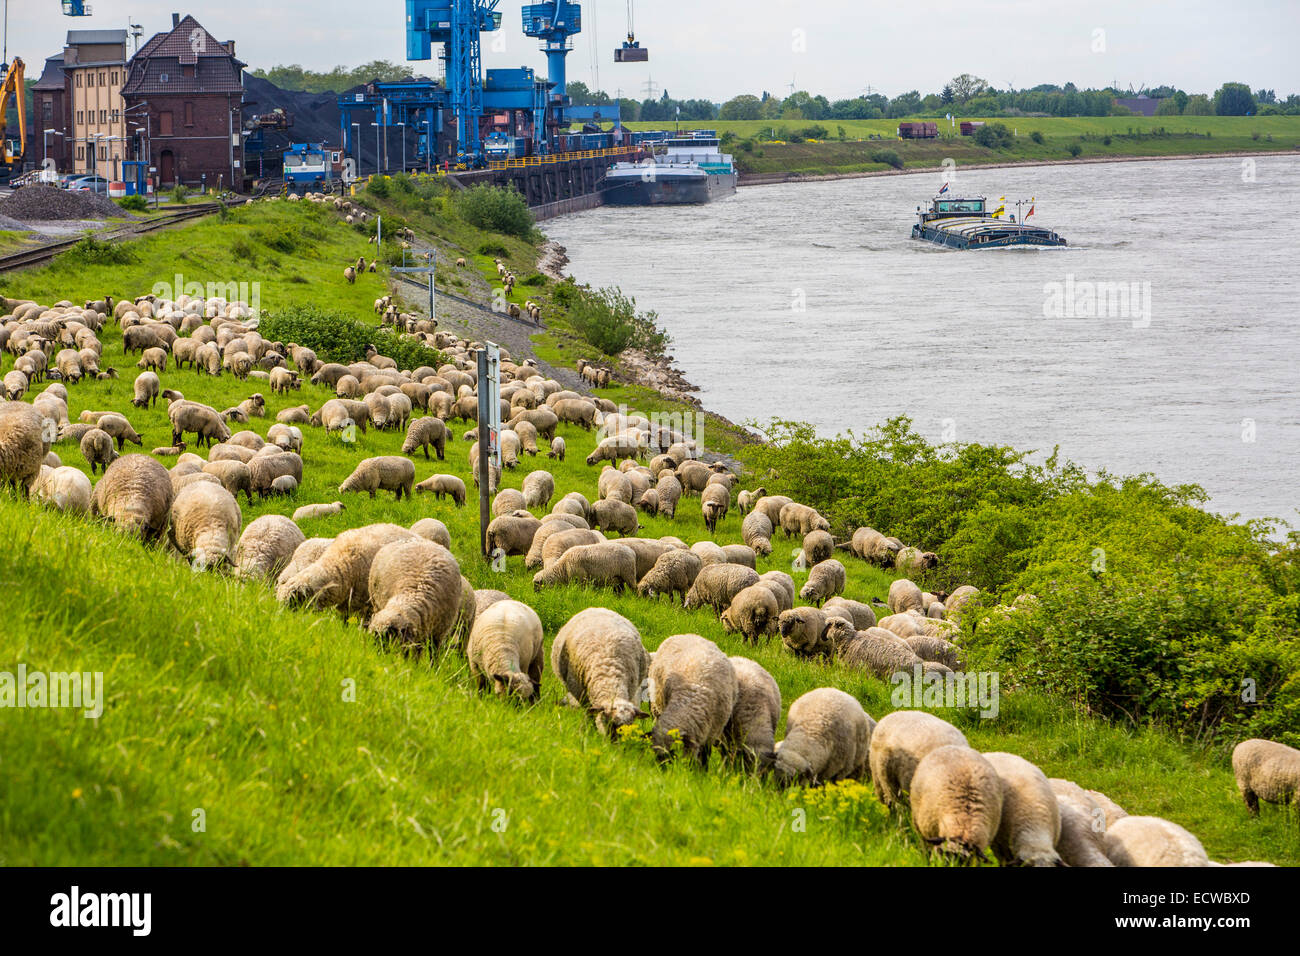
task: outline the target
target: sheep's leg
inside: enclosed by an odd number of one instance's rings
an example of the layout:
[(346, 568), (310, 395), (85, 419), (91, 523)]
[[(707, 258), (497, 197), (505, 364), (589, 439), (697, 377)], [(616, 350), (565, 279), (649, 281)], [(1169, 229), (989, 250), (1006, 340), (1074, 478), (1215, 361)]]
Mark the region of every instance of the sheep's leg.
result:
[(1251, 789), (1247, 787), (1242, 789), (1242, 795), (1249, 813), (1252, 816), (1258, 816), (1259, 812), (1259, 802), (1257, 794)]

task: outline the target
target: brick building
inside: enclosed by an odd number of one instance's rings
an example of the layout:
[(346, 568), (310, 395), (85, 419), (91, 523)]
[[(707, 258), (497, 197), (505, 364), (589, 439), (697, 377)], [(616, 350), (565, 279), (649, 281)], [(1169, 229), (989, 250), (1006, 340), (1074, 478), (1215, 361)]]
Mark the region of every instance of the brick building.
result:
[(71, 116), (72, 170), (79, 173), (96, 173), (109, 179), (118, 179), (126, 145), (126, 127), (123, 115), (121, 92), (126, 75), (126, 30), (79, 30), (69, 32), (63, 60), (65, 94)]
[(72, 118), (69, 111), (71, 100), (65, 88), (64, 55), (59, 54), (45, 59), (44, 69), (33, 88), (33, 106), (26, 161), (31, 166), (40, 168), (45, 158), (52, 160), (56, 171), (67, 172), (72, 170), (73, 145), (72, 138)]
[(142, 46), (130, 62), (122, 94), (133, 156), (148, 157), (160, 189), (176, 185), (239, 188), (244, 177), (244, 160), (241, 135), (243, 94), (242, 75), (244, 64), (235, 57), (233, 41), (218, 42), (193, 17), (174, 14), (172, 30), (157, 34)]

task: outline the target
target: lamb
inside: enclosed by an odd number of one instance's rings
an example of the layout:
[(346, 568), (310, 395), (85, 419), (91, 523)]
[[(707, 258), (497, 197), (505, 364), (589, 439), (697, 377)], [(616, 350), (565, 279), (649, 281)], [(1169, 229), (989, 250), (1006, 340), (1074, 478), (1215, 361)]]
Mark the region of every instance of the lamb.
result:
[(810, 657), (830, 654), (833, 649), (824, 638), (827, 622), (826, 615), (819, 609), (811, 607), (799, 607), (781, 611), (778, 618), (778, 629), (784, 648), (799, 656)]
[(566, 704), (575, 707), (584, 707), (593, 718), (598, 731), (616, 739), (620, 728), (633, 725), (636, 720), (650, 717), (638, 707), (639, 690), (648, 677), (651, 658), (645, 650), (638, 630), (630, 621), (611, 610), (595, 607), (582, 610), (570, 618), (556, 634), (551, 651), (551, 668), (566, 689)]
[(846, 584), (846, 570), (841, 562), (831, 557), (811, 567), (808, 579), (800, 591), (800, 598), (818, 606), (827, 599), (842, 592)]
[(302, 433), (297, 427), (279, 423), (270, 426), (267, 433), (267, 442), (273, 444), (286, 451), (290, 451), (301, 454), (302, 448)]
[(445, 460), (445, 449), (448, 433), (444, 422), (435, 415), (412, 420), (408, 427), (401, 451), (402, 455), (412, 455), (419, 449), (423, 449), (426, 460), (430, 460), (429, 447), (433, 447), (440, 461)]
[(242, 491), (251, 506), (252, 503), (252, 472), (248, 465), (238, 461), (228, 460), (208, 462), (202, 466), (202, 471), (217, 477), (223, 487), (235, 497)]
[(199, 570), (221, 567), (229, 562), (237, 544), (243, 516), (232, 494), (219, 484), (197, 482), (187, 486), (176, 495), (171, 508), (171, 544)]
[(518, 438), (520, 450), (531, 456), (536, 456), (539, 450), (537, 444), (537, 428), (530, 422), (521, 419), (513, 427), (513, 431)]
[(917, 610), (924, 614), (923, 607), (922, 593), (919, 587), (908, 579), (897, 579), (891, 583), (888, 594), (887, 603), (891, 611), (896, 614), (904, 613), (910, 610)]
[(730, 633), (738, 631), (748, 640), (756, 643), (765, 635), (775, 628), (780, 612), (776, 597), (771, 590), (758, 581), (738, 592), (720, 618), (725, 630)]
[(896, 553), (894, 563), (894, 569), (906, 573), (912, 573), (938, 567), (938, 556), (931, 552), (921, 552), (918, 548), (904, 547)]
[(829, 532), (822, 530), (814, 530), (804, 537), (802, 549), (802, 556), (806, 565), (811, 567), (831, 558), (834, 550), (834, 542)]
[(529, 509), (542, 509), (547, 507), (554, 494), (554, 478), (549, 472), (539, 470), (530, 472), (524, 479), (522, 486), (525, 502), (525, 507)]
[(947, 745), (965, 747), (970, 746), (964, 735), (950, 723), (924, 711), (900, 710), (884, 716), (875, 727), (870, 746), (870, 769), (876, 797), (889, 808), (908, 793), (917, 766), (926, 755), (939, 747)]
[(670, 519), (674, 518), (676, 507), (683, 493), (683, 487), (674, 470), (670, 469), (665, 469), (659, 472), (655, 489), (658, 499), (659, 514)]
[(786, 720), (786, 736), (776, 747), (773, 768), (780, 783), (787, 785), (800, 781), (815, 784), (847, 779), (861, 779), (866, 771), (876, 724), (854, 697), (836, 688), (822, 687), (805, 693), (791, 704)]
[[(378, 549), (369, 565), (367, 586), (372, 614), (366, 628), (383, 641), (393, 643), (405, 650), (429, 647), (435, 652), (451, 633), (456, 623), (463, 596), (462, 577), (458, 563), (447, 548), (408, 532), (409, 538), (391, 541)], [(537, 635), (539, 647), (541, 634), (539, 622)]]
[(141, 373), (135, 380), (133, 385), (134, 397), (131, 403), (137, 407), (144, 408), (149, 406), (151, 402), (155, 405), (159, 394), (159, 379), (156, 373), (151, 371)]
[(276, 587), (276, 599), (289, 606), (313, 605), (319, 607), (335, 607), (346, 619), (353, 614), (368, 614), (370, 609), (369, 574), (372, 561), (379, 550), (389, 543), (417, 538), (407, 529), (395, 524), (372, 524), (343, 532), (328, 545), (315, 561), (301, 567), (292, 575), (281, 574)]
[(744, 490), (740, 492), (737, 498), (737, 508), (742, 516), (746, 516), (758, 500), (766, 495), (766, 490), (762, 487), (752, 490)]
[(33, 496), (63, 512), (80, 514), (89, 512), (91, 507), (92, 487), (90, 479), (78, 469), (68, 466), (60, 466), (51, 468), (43, 468), (32, 488)]
[(660, 555), (651, 569), (639, 581), (638, 592), (642, 596), (656, 598), (661, 594), (668, 594), (670, 599), (679, 594), (684, 601), (702, 567), (700, 559), (695, 553), (687, 549), (673, 548)]
[(160, 347), (152, 347), (144, 350), (141, 358), (137, 363), (137, 367), (147, 370), (155, 369), (161, 371), (165, 371), (167, 362), (167, 351)]
[(503, 600), (492, 604), (476, 617), (466, 648), (470, 672), (481, 691), (490, 685), (497, 696), (514, 695), (525, 701), (539, 700), (544, 663), (542, 623), (536, 612), (526, 604), (513, 600)]
[(297, 483), (301, 483), (303, 463), (301, 457), (294, 453), (277, 451), (269, 453), (260, 453), (251, 458), (247, 463), (250, 472), (252, 487), (255, 492), (264, 497), (277, 491), (275, 483), (281, 477), (290, 477)]
[(509, 514), (516, 511), (526, 511), (524, 494), (516, 489), (504, 489), (495, 496), (491, 503), (491, 513), (494, 518)]
[(415, 491), (423, 493), (433, 493), (437, 499), (441, 499), (449, 494), (457, 507), (463, 507), (466, 500), (466, 487), (462, 479), (453, 475), (441, 474), (434, 474), (415, 486)]
[(701, 568), (683, 602), (685, 608), (690, 609), (707, 605), (720, 615), (740, 591), (758, 582), (759, 576), (754, 570), (733, 564), (713, 564)]
[(636, 509), (621, 500), (601, 499), (592, 504), (593, 527), (607, 531), (612, 531), (622, 535), (634, 535), (639, 528)]
[[(550, 446), (547, 457), (556, 459), (561, 462), (565, 461), (566, 443), (563, 437), (557, 436), (550, 441)], [(541, 431), (535, 428), (534, 431)]]
[[(532, 542), (526, 555), (524, 565), (526, 569), (534, 570), (543, 566), (543, 549), (550, 537), (563, 532), (580, 528), (585, 529), (585, 521), (572, 515), (549, 515), (544, 518), (533, 536)], [(603, 535), (599, 535), (599, 540), (603, 540)], [(582, 522), (577, 525), (572, 521)], [(591, 543), (589, 540), (581, 543)]]
[(1036, 766), (1018, 755), (1002, 752), (994, 752), (983, 755), (997, 772), (1002, 782), (1003, 794), (1001, 821), (992, 845), (995, 854), (1003, 864), (1038, 866), (1059, 866), (1064, 864), (1055, 848), (1061, 836), (1060, 814), (1056, 796), (1042, 771)]
[(1295, 804), (1300, 793), (1300, 750), (1270, 740), (1255, 738), (1238, 743), (1232, 752), (1232, 765), (1239, 790), (1251, 815), (1257, 815), (1259, 811), (1259, 800), (1284, 805)]
[(294, 521), (282, 515), (266, 514), (255, 519), (246, 526), (236, 545), (233, 561), (237, 576), (248, 579), (275, 579), (288, 564), (299, 546), (307, 539)]
[(739, 754), (744, 765), (748, 768), (768, 766), (774, 757), (776, 729), (780, 720), (782, 702), (779, 686), (770, 673), (759, 664), (747, 658), (733, 656), (729, 658), (737, 680), (737, 699), (724, 731), (722, 741), (725, 748)]
[(846, 612), (857, 630), (864, 630), (877, 625), (877, 620), (874, 610), (867, 604), (839, 596), (828, 599), (821, 607), (828, 615), (834, 611)]
[(1206, 852), (1198, 839), (1184, 828), (1168, 820), (1151, 816), (1125, 816), (1108, 827), (1105, 834), (1106, 855), (1116, 867), (1153, 867), (1158, 866), (1191, 867), (1207, 866), (1209, 862)]
[(650, 516), (656, 516), (659, 512), (659, 498), (657, 489), (653, 488), (649, 488), (638, 497), (635, 503), (636, 508), (640, 511)]
[(96, 423), (98, 428), (108, 433), (116, 442), (117, 452), (121, 452), (125, 442), (130, 442), (142, 447), (142, 439), (124, 416), (114, 413), (109, 413), (100, 416)]
[(362, 460), (338, 489), (342, 493), (353, 491), (368, 491), (371, 499), (375, 499), (377, 491), (394, 491), (397, 502), (405, 495), (410, 499), (415, 473), (414, 464), (402, 456), (379, 456)]
[(16, 402), (0, 404), (0, 484), (10, 484), (25, 498), (39, 476), (45, 456), (49, 449), (48, 437), (54, 437), (52, 427), (47, 427), (40, 412), (29, 406)]
[(761, 574), (759, 583), (769, 588), (777, 599), (779, 610), (782, 612), (792, 609), (795, 596), (794, 582), (790, 575), (782, 571), (773, 570)]
[(909, 797), (913, 823), (922, 839), (941, 853), (963, 860), (982, 859), (999, 831), (1003, 808), (1003, 786), (997, 770), (982, 754), (966, 746), (946, 745), (931, 750), (918, 763), (912, 776)]
[(713, 744), (719, 741), (736, 707), (739, 689), (735, 671), (730, 660), (713, 642), (694, 634), (677, 634), (664, 640), (652, 658), (649, 672), (651, 713), (655, 720), (651, 733), (652, 746), (660, 760), (669, 759), (676, 741), (681, 743), (683, 753), (694, 758), (706, 767)]
[(507, 556), (528, 554), (535, 535), (543, 523), (524, 509), (509, 512), (495, 518), (489, 523), (486, 533), (486, 541), (489, 554), (495, 555), (498, 551)]
[(533, 581), (535, 590), (571, 582), (610, 587), (619, 593), (626, 587), (635, 587), (637, 583), (635, 575), (636, 558), (631, 549), (616, 542), (603, 542), (569, 548), (553, 563), (535, 574)]
[(820, 530), (829, 531), (829, 523), (814, 508), (795, 502), (791, 502), (782, 507), (779, 514), (779, 525), (788, 537), (795, 535), (804, 537), (814, 530)]
[(730, 506), (730, 493), (727, 487), (719, 484), (708, 484), (701, 493), (701, 506), (706, 527), (710, 534), (715, 533), (718, 522), (725, 518)]

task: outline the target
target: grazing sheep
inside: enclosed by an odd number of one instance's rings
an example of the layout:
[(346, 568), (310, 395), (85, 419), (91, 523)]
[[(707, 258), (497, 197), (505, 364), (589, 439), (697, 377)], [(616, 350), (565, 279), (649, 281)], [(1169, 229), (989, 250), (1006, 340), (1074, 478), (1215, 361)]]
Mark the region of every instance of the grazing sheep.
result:
[(725, 630), (730, 633), (738, 631), (748, 640), (756, 643), (775, 628), (780, 613), (777, 600), (771, 589), (756, 581), (736, 594), (720, 618)]
[(554, 494), (554, 478), (549, 472), (539, 470), (530, 472), (524, 479), (522, 486), (525, 502), (525, 507), (529, 509), (542, 509), (547, 507)]
[(221, 419), (220, 415), (212, 407), (189, 401), (172, 402), (167, 411), (172, 430), (172, 445), (180, 444), (183, 440), (186, 432), (193, 432), (199, 445), (211, 445), (214, 439), (218, 442), (226, 442), (231, 436), (231, 431)]
[(462, 479), (453, 475), (441, 474), (434, 474), (415, 486), (415, 491), (423, 493), (432, 493), (438, 500), (449, 494), (458, 508), (464, 506), (466, 499), (466, 487)]
[(795, 502), (791, 502), (782, 507), (779, 514), (779, 525), (788, 537), (796, 535), (802, 538), (815, 530), (829, 531), (829, 523), (814, 508)]
[(144, 350), (141, 358), (137, 363), (137, 367), (146, 370), (154, 369), (165, 372), (168, 353), (161, 347), (152, 347)]
[(410, 530), (417, 536), (441, 545), (449, 550), (451, 549), (451, 537), (446, 525), (440, 520), (433, 518), (423, 518), (412, 524)]
[(535, 535), (542, 525), (541, 521), (525, 510), (520, 509), (505, 513), (495, 518), (489, 523), (486, 533), (486, 541), (489, 554), (495, 555), (498, 550), (506, 556), (528, 554)]
[(962, 615), (968, 603), (976, 597), (979, 593), (978, 589), (969, 585), (964, 585), (955, 589), (944, 602), (945, 611), (944, 618), (961, 626)]
[(963, 860), (984, 858), (999, 829), (1003, 807), (1003, 786), (997, 770), (982, 754), (966, 746), (946, 745), (931, 750), (917, 764), (911, 780), (909, 797), (913, 823), (922, 839), (938, 852)]
[(913, 573), (937, 567), (938, 563), (937, 555), (931, 552), (921, 552), (918, 548), (904, 547), (896, 553), (893, 568), (904, 573)]
[(301, 484), (303, 463), (301, 457), (295, 453), (277, 451), (269, 453), (264, 451), (249, 459), (247, 463), (250, 472), (253, 490), (260, 496), (264, 497), (277, 492), (275, 481), (284, 475), (290, 477), (297, 483)]
[(807, 567), (812, 567), (832, 557), (834, 549), (834, 541), (829, 532), (819, 529), (811, 532), (803, 538), (802, 557)]
[(166, 469), (152, 458), (139, 454), (129, 454), (112, 461), (95, 487), (92, 498), (92, 514), (110, 519), (120, 530), (151, 540), (161, 535), (166, 529), (173, 501), (171, 478)]
[(769, 588), (777, 598), (779, 608), (781, 612), (792, 609), (795, 596), (795, 590), (793, 578), (785, 572), (773, 570), (760, 574), (760, 583)]
[(37, 499), (63, 512), (81, 514), (89, 512), (91, 507), (92, 487), (90, 479), (80, 470), (69, 466), (59, 466), (52, 468), (43, 468), (31, 490), (32, 495)]
[(724, 563), (708, 565), (701, 568), (683, 602), (686, 609), (704, 606), (711, 606), (717, 615), (721, 615), (723, 611), (742, 590), (758, 582), (758, 574), (752, 569), (737, 565)]
[(288, 496), (296, 493), (298, 486), (298, 481), (291, 475), (282, 475), (273, 479), (269, 494), (275, 496)]
[[(585, 528), (570, 527), (548, 535), (541, 548), (541, 567), (550, 568), (567, 551), (576, 546), (605, 543), (606, 539), (599, 531)], [(634, 550), (633, 555), (635, 560), (636, 554)]]
[(891, 611), (895, 614), (900, 614), (913, 609), (924, 614), (922, 592), (918, 586), (908, 579), (897, 579), (891, 583), (888, 594), (887, 603)]
[(0, 404), (0, 484), (10, 484), (25, 498), (39, 476), (44, 459), (49, 449), (48, 437), (54, 437), (54, 426), (47, 426), (41, 413), (30, 406), (15, 402)]
[(600, 499), (592, 504), (593, 519), (591, 524), (596, 528), (628, 536), (635, 535), (636, 531), (641, 527), (638, 522), (636, 509), (626, 502), (610, 499)]
[(811, 607), (797, 607), (781, 611), (778, 618), (778, 629), (784, 648), (799, 656), (810, 657), (830, 654), (833, 649), (824, 636), (827, 625), (826, 615), (819, 609)]
[(494, 518), (510, 514), (516, 511), (526, 511), (524, 494), (516, 489), (504, 489), (495, 496), (491, 503), (491, 513)]
[(340, 500), (332, 503), (308, 504), (295, 510), (291, 519), (296, 522), (303, 520), (332, 516), (345, 510), (345, 506)]
[(645, 597), (656, 598), (661, 594), (668, 594), (671, 599), (679, 594), (684, 601), (703, 565), (698, 555), (688, 549), (673, 548), (660, 555), (656, 560), (654, 566), (638, 582), (638, 593)]
[(275, 580), (276, 588), (281, 583), (291, 578), (304, 568), (315, 562), (324, 552), (332, 542), (332, 538), (315, 537), (307, 539), (295, 549), (292, 556)]
[[(557, 515), (551, 514), (542, 519), (540, 527), (535, 532), (524, 562), (525, 569), (534, 570), (544, 565), (543, 553), (544, 547), (551, 536), (575, 529), (586, 529), (584, 520), (574, 515)], [(603, 535), (599, 535), (598, 539), (586, 540), (581, 543), (592, 543), (592, 540), (604, 540)]]
[(1071, 782), (1057, 778), (1052, 778), (1048, 781), (1056, 797), (1061, 824), (1061, 829), (1056, 849), (1064, 864), (1073, 867), (1109, 867), (1114, 865), (1105, 854), (1105, 816), (1098, 804), (1081, 788)]
[(737, 498), (737, 508), (742, 516), (746, 516), (758, 500), (766, 495), (766, 490), (762, 487), (752, 490), (745, 490), (740, 492)]
[(109, 434), (115, 441), (118, 453), (122, 451), (125, 442), (130, 442), (142, 447), (142, 439), (124, 416), (114, 413), (109, 413), (100, 416), (96, 423), (99, 428)]
[(638, 707), (639, 691), (649, 674), (650, 660), (635, 625), (620, 615), (605, 608), (593, 607), (580, 611), (569, 619), (556, 634), (551, 653), (552, 669), (566, 689), (566, 704), (575, 707), (584, 707), (594, 720), (598, 731), (616, 738), (619, 728), (633, 725), (636, 720), (650, 717)]
[(756, 569), (756, 553), (753, 548), (743, 544), (728, 544), (722, 546), (723, 555), (726, 563), (739, 565), (752, 569)]
[(281, 515), (267, 514), (256, 518), (245, 527), (236, 546), (233, 562), (238, 576), (248, 579), (262, 578), (274, 580), (288, 564), (299, 546), (307, 539), (293, 520)]
[(829, 614), (833, 609), (841, 609), (848, 612), (857, 630), (864, 630), (877, 625), (877, 618), (873, 609), (867, 604), (839, 596), (828, 599), (822, 606), (822, 609)]
[(654, 516), (658, 514), (659, 510), (659, 498), (657, 489), (653, 488), (649, 488), (638, 497), (635, 503), (636, 508), (640, 511), (650, 516)]
[(242, 491), (251, 506), (252, 502), (252, 472), (248, 465), (238, 461), (230, 460), (222, 460), (213, 462), (207, 462), (202, 467), (203, 472), (216, 476), (225, 490), (237, 498), (238, 494)]
[(466, 648), (470, 672), (480, 690), (490, 687), (497, 696), (516, 696), (525, 702), (540, 698), (542, 673), (544, 669), (543, 628), (539, 617), (531, 607), (518, 601), (508, 599), (493, 603), (475, 617)]
[(829, 558), (811, 567), (808, 579), (800, 591), (800, 598), (819, 607), (826, 599), (842, 593), (847, 581), (846, 570), (841, 562), (833, 558)]
[(604, 586), (620, 592), (626, 587), (636, 588), (636, 556), (631, 549), (616, 542), (604, 542), (572, 547), (564, 551), (558, 559), (535, 574), (533, 581), (535, 590), (567, 583), (578, 583), (597, 587)]
[(892, 540), (887, 538), (875, 529), (867, 527), (859, 527), (854, 532), (849, 545), (850, 552), (858, 557), (884, 567), (893, 567), (894, 557), (899, 547), (895, 546)]
[(822, 687), (805, 693), (791, 704), (787, 717), (785, 738), (776, 746), (774, 769), (780, 783), (788, 785), (798, 781), (816, 784), (846, 779), (861, 779), (867, 770), (875, 724), (856, 698), (836, 688)]
[(964, 661), (961, 655), (961, 650), (957, 645), (937, 636), (917, 635), (904, 639), (904, 643), (923, 661), (929, 661), (941, 663), (955, 672), (964, 671)]
[(131, 403), (137, 407), (144, 408), (156, 403), (159, 392), (159, 379), (156, 373), (151, 371), (141, 373), (135, 380), (133, 385), (134, 397)]
[(598, 478), (597, 494), (600, 499), (616, 499), (631, 504), (633, 500), (633, 487), (630, 479), (627, 474), (610, 466), (606, 466)]
[(672, 519), (675, 515), (675, 510), (683, 493), (683, 487), (674, 470), (670, 469), (665, 469), (659, 472), (655, 488), (659, 504), (659, 515)]
[(703, 566), (728, 563), (726, 553), (721, 546), (712, 541), (703, 540), (694, 543), (690, 549), (700, 557)]
[(776, 729), (780, 720), (782, 703), (779, 686), (770, 673), (759, 664), (747, 658), (733, 656), (729, 658), (736, 676), (738, 693), (735, 705), (723, 733), (722, 744), (725, 749), (738, 753), (747, 768), (768, 766), (774, 757)]
[[(556, 436), (550, 442), (550, 447), (548, 453), (548, 458), (554, 458), (561, 462), (565, 461), (566, 443), (563, 437)], [(535, 428), (534, 431), (541, 431)]]
[(739, 692), (736, 674), (730, 659), (711, 641), (694, 634), (677, 634), (664, 640), (652, 658), (649, 672), (651, 713), (656, 720), (651, 733), (652, 746), (661, 761), (671, 756), (675, 742), (680, 742), (683, 753), (694, 758), (706, 767), (713, 744), (720, 740), (735, 708)]
[(1270, 740), (1255, 738), (1238, 743), (1232, 752), (1232, 765), (1239, 790), (1251, 815), (1257, 815), (1259, 811), (1259, 800), (1284, 805), (1295, 804), (1300, 793), (1300, 750)]
[(290, 606), (312, 605), (322, 608), (335, 607), (346, 619), (355, 613), (366, 615), (370, 609), (369, 575), (372, 561), (379, 550), (389, 543), (417, 538), (407, 529), (395, 524), (373, 524), (342, 532), (309, 564), (301, 566), (293, 575), (281, 574), (276, 589), (277, 600)]
[(954, 726), (938, 717), (923, 711), (903, 710), (892, 712), (881, 719), (875, 727), (870, 747), (870, 769), (876, 798), (889, 807), (908, 793), (916, 767), (927, 754), (941, 746), (950, 745), (964, 747), (970, 746), (964, 735)]
[(1198, 839), (1184, 828), (1168, 820), (1151, 816), (1125, 816), (1107, 827), (1105, 835), (1106, 855), (1116, 867), (1194, 867), (1207, 866), (1209, 862), (1206, 852)]
[(718, 522), (725, 519), (730, 506), (730, 493), (727, 487), (719, 484), (708, 484), (701, 493), (701, 506), (705, 525), (710, 534), (715, 533)]
[[(462, 576), (457, 561), (446, 547), (409, 533), (409, 538), (391, 541), (378, 549), (369, 565), (368, 578), (369, 603), (373, 612), (366, 628), (383, 641), (395, 643), (401, 650), (429, 647), (436, 651), (455, 626), (462, 599)], [(537, 637), (540, 646), (540, 622)]]
[(438, 460), (445, 460), (445, 445), (448, 435), (445, 423), (434, 415), (412, 420), (408, 427), (401, 451), (405, 455), (412, 455), (422, 447), (426, 460), (430, 460), (429, 449), (431, 445), (436, 452)]
[(1003, 798), (1001, 821), (992, 845), (996, 856), (1004, 864), (1036, 866), (1059, 866), (1063, 863), (1055, 847), (1061, 836), (1060, 813), (1056, 796), (1042, 771), (1036, 766), (1018, 755), (1002, 752), (994, 752), (983, 755), (997, 772), (1002, 782)]
[(856, 632), (853, 625), (839, 618), (833, 618), (828, 621), (823, 637), (843, 664), (864, 670), (885, 681), (890, 681), (895, 674), (901, 671), (911, 673), (919, 666), (926, 670), (923, 660), (913, 651), (889, 632), (879, 628), (869, 628), (865, 631)]
[(173, 546), (199, 570), (222, 567), (229, 562), (239, 540), (242, 517), (238, 504), (232, 494), (219, 484), (197, 482), (189, 485), (176, 494), (171, 509), (170, 533)]
[(394, 491), (397, 502), (401, 500), (404, 494), (410, 499), (415, 475), (414, 463), (402, 456), (378, 456), (362, 460), (339, 488), (339, 492), (366, 491), (373, 500), (378, 491)]

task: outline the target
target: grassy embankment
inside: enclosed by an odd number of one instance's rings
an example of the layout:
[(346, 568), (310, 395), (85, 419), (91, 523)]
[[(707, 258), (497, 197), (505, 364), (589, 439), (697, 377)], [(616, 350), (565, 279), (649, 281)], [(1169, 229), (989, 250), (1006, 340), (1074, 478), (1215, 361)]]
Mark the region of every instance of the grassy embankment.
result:
[[(1011, 147), (991, 150), (949, 130), (947, 121), (939, 118), (940, 140), (901, 140), (896, 137), (899, 120), (822, 120), (726, 121), (682, 123), (683, 128), (716, 128), (720, 134), (733, 133), (739, 141), (728, 146), (741, 170), (747, 173), (798, 173), (808, 175), (889, 170), (889, 165), (871, 160), (871, 153), (884, 149), (896, 151), (906, 167), (935, 167), (948, 157), (960, 165), (983, 163), (1069, 161), (1075, 158), (1069, 148), (1077, 146), (1080, 160), (1129, 157), (1157, 158), (1187, 154), (1289, 150), (1300, 146), (1300, 117), (1274, 116), (1260, 117), (1176, 116), (1152, 117), (987, 118), (986, 123), (1002, 123), (1017, 134)], [(818, 125), (828, 128), (828, 139), (804, 143), (772, 142), (783, 129), (795, 131)], [(663, 123), (632, 123), (632, 129), (662, 129)], [(1041, 145), (1030, 138), (1035, 131), (1043, 135)], [(845, 130), (846, 140), (838, 140), (838, 128)], [(748, 151), (740, 143), (752, 140)]]
[[(925, 856), (861, 785), (782, 793), (717, 759), (706, 773), (681, 764), (660, 769), (644, 744), (611, 744), (595, 735), (581, 715), (558, 706), (557, 684), (548, 671), (541, 704), (528, 709), (474, 695), (461, 657), (450, 653), (433, 663), (396, 657), (332, 615), (282, 610), (266, 587), (202, 572), (87, 519), (60, 516), (0, 494), (1, 575), (10, 598), (0, 639), (0, 669), (103, 671), (107, 704), (98, 722), (69, 711), (5, 710), (0, 771), (0, 859), (7, 864), (561, 863), (740, 864), (920, 864)], [(1131, 812), (1164, 815), (1196, 832), (1214, 858), (1296, 861), (1295, 818), (1266, 807), (1262, 821), (1248, 820), (1222, 755), (1191, 748), (1158, 731), (1125, 729), (1081, 716), (1044, 695), (1004, 690), (997, 720), (946, 711), (980, 749), (1011, 749), (1055, 774), (1107, 792)], [(261, 206), (133, 243), (131, 263), (89, 265), (64, 262), (0, 280), (4, 295), (50, 300), (138, 294), (181, 271), (187, 279), (260, 281), (263, 307), (308, 302), (367, 316), (383, 275), (342, 284), (341, 266), (370, 249), (359, 233), (285, 204)], [(477, 556), (477, 512), (421, 496), (411, 503), (347, 494), (344, 514), (304, 524), (307, 536), (328, 536), (364, 523), (435, 516), (447, 523), (461, 567), (476, 586), (502, 589), (536, 606), (550, 640), (566, 618), (587, 605), (607, 605), (635, 621), (651, 650), (672, 633), (695, 631), (768, 667), (782, 687), (785, 705), (811, 688), (833, 683), (856, 695), (876, 718), (893, 709), (886, 684), (856, 671), (791, 658), (774, 642), (749, 648), (705, 611), (574, 587), (535, 593), (518, 557), (498, 574)], [(351, 446), (307, 428), (304, 481), (295, 499), (241, 504), (245, 519), (339, 497), (336, 487), (361, 457), (398, 453), (400, 434), (369, 432)], [(116, 329), (107, 329), (105, 362), (124, 371), (118, 382), (86, 382), (71, 388), (71, 416), (89, 408), (125, 411), (151, 448), (169, 440), (165, 410), (130, 407), (132, 369)], [(162, 384), (221, 409), (260, 389), (268, 398), (268, 417), (249, 426), (263, 435), (279, 409), (305, 401), (315, 409), (330, 393), (308, 384), (285, 399), (255, 384), (168, 370)], [(548, 467), (556, 477), (556, 496), (575, 489), (593, 495), (597, 471), (583, 463), (593, 436), (562, 426), (570, 450), (565, 463), (529, 458), (503, 484), (518, 488), (528, 467)], [(696, 499), (686, 499), (675, 520), (645, 519), (645, 534), (706, 538)], [(890, 578), (861, 562), (849, 560), (849, 595), (864, 600), (885, 595)], [(438, 470), (470, 478), (464, 441), (456, 440), (443, 463), (417, 460), (417, 481)], [(733, 510), (716, 533), (720, 542), (738, 541), (740, 517)], [(789, 569), (789, 542), (758, 567)], [(305, 239), (290, 255), (273, 247), (287, 234)], [(75, 447), (58, 445), (65, 463), (85, 467)]]

